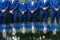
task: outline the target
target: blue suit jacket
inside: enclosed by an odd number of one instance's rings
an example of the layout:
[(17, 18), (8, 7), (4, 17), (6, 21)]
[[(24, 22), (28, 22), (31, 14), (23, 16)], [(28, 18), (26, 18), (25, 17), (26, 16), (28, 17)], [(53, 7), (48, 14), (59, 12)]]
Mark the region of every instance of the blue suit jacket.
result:
[(44, 4), (44, 0), (39, 0), (38, 3), (40, 9), (43, 9), (44, 7), (48, 9), (49, 7), (49, 0), (47, 0)]
[(8, 10), (9, 4), (10, 3), (6, 0), (3, 1), (5, 2), (2, 2), (2, 0), (0, 0), (0, 11), (3, 10)]
[(27, 3), (22, 4), (24, 3), (23, 2), (19, 2), (18, 4), (18, 8), (20, 12), (24, 11), (25, 13), (27, 10)]
[(58, 0), (50, 0), (50, 7), (51, 9), (60, 8), (60, 1)]
[(31, 1), (27, 3), (27, 8), (30, 13), (33, 9), (35, 12), (38, 8), (38, 4), (39, 3), (35, 2), (32, 7), (32, 2)]
[(13, 4), (12, 1), (13, 0), (9, 0), (10, 5), (9, 8), (9, 9), (13, 11), (16, 10), (18, 4), (18, 0), (14, 0)]

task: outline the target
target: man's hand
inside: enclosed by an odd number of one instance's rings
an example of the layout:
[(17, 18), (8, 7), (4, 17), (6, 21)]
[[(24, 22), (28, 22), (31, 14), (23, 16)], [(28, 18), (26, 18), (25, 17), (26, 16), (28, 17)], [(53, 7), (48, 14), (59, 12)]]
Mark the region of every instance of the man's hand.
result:
[(56, 8), (55, 11), (58, 12), (59, 10), (59, 8)]
[(32, 10), (31, 12), (33, 15), (34, 11), (34, 10)]
[(22, 11), (22, 15), (24, 15), (24, 11)]
[(0, 11), (3, 13), (6, 11), (4, 10)]
[(10, 13), (13, 14), (13, 11), (11, 9)]
[(43, 8), (43, 9), (45, 12), (47, 8)]

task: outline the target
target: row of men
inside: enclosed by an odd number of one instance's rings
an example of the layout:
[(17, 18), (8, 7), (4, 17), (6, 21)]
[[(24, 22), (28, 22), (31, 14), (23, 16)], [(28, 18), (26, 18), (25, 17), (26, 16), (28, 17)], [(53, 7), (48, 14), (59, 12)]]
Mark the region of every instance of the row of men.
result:
[[(22, 23), (26, 22), (26, 13), (28, 9), (28, 18), (31, 20), (29, 21), (33, 23), (33, 21), (34, 23), (36, 19), (34, 18), (36, 18), (37, 10), (38, 9), (40, 9), (40, 23), (42, 23), (44, 17), (45, 19), (45, 23), (48, 23), (48, 10), (50, 6), (50, 12), (51, 20), (51, 24), (54, 24), (54, 19), (56, 16), (57, 24), (59, 24), (59, 20), (60, 12), (60, 4), (59, 0), (37, 0), (39, 1), (35, 0), (28, 0), (30, 1), (26, 3), (25, 0), (23, 0), (20, 2), (17, 1), (19, 0), (0, 0), (0, 17), (1, 21), (0, 19), (1, 22), (0, 23), (5, 24), (6, 22), (6, 15), (9, 11), (10, 15), (11, 16), (9, 17), (14, 19), (14, 23), (16, 23), (16, 16), (19, 10), (20, 22), (24, 22)], [(12, 16), (13, 16), (13, 17), (12, 18)], [(11, 21), (11, 20), (10, 19), (10, 21)]]
[[(11, 17), (14, 16), (13, 19), (14, 17), (14, 24), (16, 21), (16, 16), (18, 12), (19, 9), (20, 21), (21, 22), (25, 22), (26, 21), (25, 18), (26, 20), (26, 15), (25, 15), (28, 9), (28, 16), (31, 22), (33, 22), (35, 21), (35, 19), (37, 12), (37, 11), (35, 10), (40, 9), (40, 22), (42, 23), (43, 16), (45, 18), (45, 22), (48, 23), (48, 10), (50, 6), (51, 21), (51, 24), (54, 24), (54, 18), (56, 15), (57, 23), (58, 25), (59, 23), (59, 17), (60, 13), (59, 15), (60, 11), (60, 4), (59, 0), (37, 0), (39, 1), (33, 0), (29, 0), (29, 2), (25, 3), (25, 0), (22, 0), (22, 2), (18, 2), (18, 0), (0, 0), (0, 18), (1, 22), (0, 23), (5, 24), (6, 22), (6, 15), (8, 12), (12, 15), (9, 17), (13, 18)], [(6, 36), (5, 32), (6, 33), (5, 29), (3, 29), (3, 34), (4, 38)], [(15, 32), (17, 31), (13, 31), (13, 35), (15, 35)], [(34, 29), (34, 26), (32, 26), (32, 29)], [(53, 33), (55, 34), (55, 30)], [(47, 30), (43, 31), (46, 32), (46, 31)], [(17, 9), (18, 9), (18, 10), (17, 11)], [(11, 21), (11, 20), (10, 19), (10, 21)], [(32, 23), (32, 24), (33, 24), (34, 23)], [(24, 29), (24, 26), (23, 27)], [(46, 29), (46, 28), (45, 27), (45, 29)], [(15, 30), (15, 29), (14, 28), (14, 30)], [(23, 31), (24, 33), (24, 30)], [(33, 31), (34, 33), (34, 30)]]

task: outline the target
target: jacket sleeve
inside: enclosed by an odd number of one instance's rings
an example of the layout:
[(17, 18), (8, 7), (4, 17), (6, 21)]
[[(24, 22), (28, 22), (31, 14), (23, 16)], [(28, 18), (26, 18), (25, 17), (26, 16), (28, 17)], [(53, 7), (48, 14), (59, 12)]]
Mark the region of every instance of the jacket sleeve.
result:
[(29, 3), (27, 3), (27, 7), (28, 11), (31, 11), (31, 8)]
[(22, 8), (19, 7), (23, 4), (19, 3), (18, 6), (19, 11), (22, 12), (22, 11), (26, 12), (27, 10), (27, 6), (28, 5), (24, 4), (25, 5), (25, 9), (22, 10), (23, 6)]
[(24, 12), (28, 11), (27, 10), (27, 3), (25, 4), (25, 8)]
[(46, 8), (47, 8), (48, 10), (49, 6), (48, 4)]
[(20, 7), (21, 3), (19, 2), (18, 4), (18, 8), (21, 13), (22, 11), (22, 9)]
[(38, 8), (38, 3), (36, 3), (35, 6), (34, 10), (35, 12)]
[(18, 0), (15, 0), (15, 4), (16, 2), (15, 7), (11, 10), (13, 11), (17, 8), (18, 4)]
[(48, 2), (46, 8), (48, 9), (50, 5), (49, 6), (49, 1), (51, 0), (48, 0)]
[(60, 0), (59, 0), (59, 4), (58, 8), (60, 9)]
[(60, 10), (60, 5), (58, 7)]
[(50, 0), (50, 2), (49, 2), (51, 7), (53, 7), (51, 8), (55, 10), (55, 7), (53, 1), (54, 0)]
[(5, 6), (4, 10), (7, 10), (9, 6), (9, 2), (7, 0), (6, 4), (6, 8)]
[(38, 2), (38, 7), (42, 9), (44, 8), (41, 6), (41, 1)]

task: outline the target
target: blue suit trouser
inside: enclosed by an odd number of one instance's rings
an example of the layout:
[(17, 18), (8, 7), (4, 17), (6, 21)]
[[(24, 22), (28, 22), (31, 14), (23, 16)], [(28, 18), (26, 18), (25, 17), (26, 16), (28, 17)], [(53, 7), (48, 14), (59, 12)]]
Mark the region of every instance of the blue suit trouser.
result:
[(56, 16), (56, 20), (57, 24), (59, 24), (60, 12), (60, 11), (56, 12), (53, 10), (52, 9), (50, 13), (51, 17), (51, 24), (54, 24), (54, 19)]
[(0, 19), (0, 24), (6, 24), (6, 17), (7, 13), (2, 14), (1, 12)]
[(13, 20), (14, 18), (14, 23), (17, 23), (17, 13), (19, 12), (15, 11), (13, 15), (14, 16)]
[(10, 14), (10, 22), (13, 23), (17, 23), (17, 13), (18, 12), (14, 11), (14, 14)]
[(22, 13), (19, 13), (20, 21), (20, 23), (25, 23), (26, 21), (26, 14), (22, 15)]
[(29, 11), (28, 13), (28, 17), (30, 22), (35, 22), (36, 20), (36, 13), (35, 11), (32, 15)]
[(40, 23), (44, 22), (43, 21), (43, 17), (45, 19), (45, 23), (48, 23), (48, 12), (46, 11), (47, 12), (41, 11), (40, 12)]

